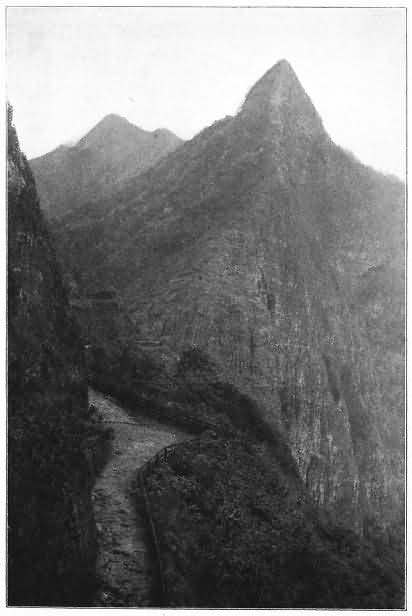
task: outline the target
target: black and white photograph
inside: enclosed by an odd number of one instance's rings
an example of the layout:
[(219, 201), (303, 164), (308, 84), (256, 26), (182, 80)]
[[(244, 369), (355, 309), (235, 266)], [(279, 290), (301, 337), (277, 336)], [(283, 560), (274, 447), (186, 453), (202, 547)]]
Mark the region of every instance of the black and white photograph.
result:
[(406, 610), (406, 424), (406, 369), (407, 11), (405, 7), (188, 5), (140, 6), (9, 5), (4, 7), (6, 83), (3, 111), (6, 125), (7, 363), (7, 497), (5, 517), (6, 603), (7, 607), (108, 608), (208, 609)]

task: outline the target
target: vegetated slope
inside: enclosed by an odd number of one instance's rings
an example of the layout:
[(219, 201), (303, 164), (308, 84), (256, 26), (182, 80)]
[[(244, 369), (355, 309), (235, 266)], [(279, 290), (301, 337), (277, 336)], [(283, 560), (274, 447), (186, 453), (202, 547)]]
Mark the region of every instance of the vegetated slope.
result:
[(74, 146), (61, 146), (51, 152), (30, 161), (35, 178), (43, 209), (49, 218), (57, 218), (85, 204), (89, 199), (102, 199), (109, 195), (115, 184), (148, 168), (169, 152), (177, 148), (182, 141), (171, 132), (165, 129), (158, 129), (152, 132), (145, 131), (132, 124), (122, 117), (111, 114), (102, 120)]
[(291, 471), (279, 452), (249, 438), (237, 438), (226, 441), (204, 437), (168, 449), (165, 455), (151, 465), (144, 479), (159, 543), (165, 591), (164, 604), (171, 607), (246, 608), (319, 608), (386, 609), (403, 607), (402, 574), (387, 549), (379, 549), (350, 530), (337, 527), (312, 505), (301, 482)]
[[(141, 337), (160, 341), (164, 348), (178, 352), (196, 346), (218, 365), (222, 381), (230, 383), (259, 402), (267, 424), (282, 432), (293, 453), (302, 478), (316, 502), (327, 507), (342, 523), (374, 537), (381, 532), (393, 542), (397, 536), (402, 551), (403, 506), (404, 328), (404, 186), (395, 178), (385, 176), (366, 167), (331, 141), (319, 116), (288, 63), (281, 60), (250, 91), (238, 115), (215, 123), (136, 179), (128, 181), (106, 202), (94, 202), (86, 211), (66, 216), (57, 229), (62, 262), (83, 293), (113, 285), (135, 325), (130, 343)], [(374, 268), (386, 273), (374, 278)]]
[(40, 209), (35, 183), (25, 156), (21, 153), (10, 110), (8, 129), (8, 604), (13, 605), (78, 605), (86, 602), (93, 583), (96, 546), (95, 528), (90, 493), (96, 470), (101, 466), (106, 442), (104, 430), (97, 427), (89, 415), (85, 366), (77, 329), (72, 319), (56, 260), (53, 246)]

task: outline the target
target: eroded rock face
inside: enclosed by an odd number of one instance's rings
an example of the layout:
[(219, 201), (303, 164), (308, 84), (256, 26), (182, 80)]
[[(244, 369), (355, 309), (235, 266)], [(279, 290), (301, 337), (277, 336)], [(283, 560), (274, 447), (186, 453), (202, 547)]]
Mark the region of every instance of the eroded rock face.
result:
[(144, 336), (157, 339), (174, 351), (195, 346), (208, 354), (220, 367), (221, 376), (260, 401), (267, 420), (282, 430), (292, 450), (302, 476), (316, 501), (330, 509), (341, 523), (373, 534), (402, 524), (403, 474), (403, 356), (404, 352), (403, 267), (404, 187), (400, 182), (369, 169), (331, 142), (317, 113), (290, 66), (282, 60), (251, 89), (238, 115), (215, 123), (142, 176), (128, 183), (110, 202), (111, 212), (103, 219), (67, 218), (61, 236), (63, 258), (82, 278), (85, 287), (115, 285)]
[(95, 530), (90, 499), (91, 477), (81, 444), (88, 406), (87, 387), (82, 350), (78, 341), (77, 329), (72, 322), (52, 243), (40, 210), (35, 184), (27, 160), (20, 150), (10, 111), (8, 131), (8, 440), (8, 526), (8, 605), (77, 605), (86, 599), (88, 586), (93, 581), (95, 552)]

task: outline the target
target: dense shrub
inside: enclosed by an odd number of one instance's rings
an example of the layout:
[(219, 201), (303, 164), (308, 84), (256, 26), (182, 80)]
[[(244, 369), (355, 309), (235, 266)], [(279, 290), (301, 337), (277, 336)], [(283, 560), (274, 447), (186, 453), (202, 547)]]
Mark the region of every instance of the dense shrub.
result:
[(270, 446), (240, 437), (229, 440), (204, 437), (176, 446), (167, 454), (167, 459), (157, 463), (146, 472), (145, 483), (159, 541), (167, 590), (164, 606), (221, 608), (225, 607), (326, 608), (398, 608), (402, 606), (402, 578), (389, 551), (378, 555), (373, 546), (346, 529), (336, 528), (310, 504), (299, 481), (287, 471)]

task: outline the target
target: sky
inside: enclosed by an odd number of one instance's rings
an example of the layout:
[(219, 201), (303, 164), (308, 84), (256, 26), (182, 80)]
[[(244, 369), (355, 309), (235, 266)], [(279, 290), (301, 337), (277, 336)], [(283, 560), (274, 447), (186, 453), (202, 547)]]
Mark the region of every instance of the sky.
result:
[(322, 117), (325, 127), (334, 141), (352, 152), (364, 163), (402, 178), (405, 172), (405, 9), (211, 8), (8, 7), (7, 12), (7, 96), (14, 108), (15, 123), (23, 150), (29, 158), (43, 154), (61, 144), (78, 139), (107, 114), (116, 112), (147, 131), (164, 126), (187, 140), (219, 118), (236, 113), (250, 87), (280, 59), (287, 58)]

